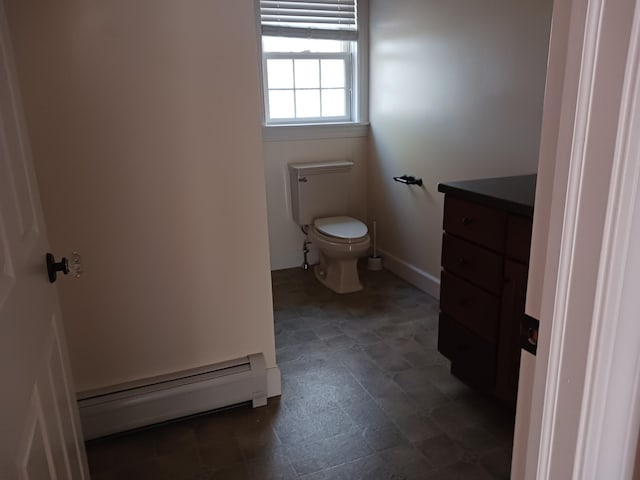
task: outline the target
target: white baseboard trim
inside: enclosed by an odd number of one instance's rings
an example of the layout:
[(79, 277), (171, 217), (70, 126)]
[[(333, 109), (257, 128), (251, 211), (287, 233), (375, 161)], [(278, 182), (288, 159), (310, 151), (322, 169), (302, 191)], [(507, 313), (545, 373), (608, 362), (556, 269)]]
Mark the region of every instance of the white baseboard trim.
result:
[(278, 368), (265, 369), (264, 356), (260, 353), (216, 364), (120, 385), (89, 392), (80, 393), (78, 402), (84, 435), (87, 440), (186, 416), (251, 401), (254, 407), (267, 405), (267, 396), (280, 395), (280, 373)]
[(395, 274), (409, 283), (439, 300), (440, 288), (440, 279), (397, 257), (382, 249), (378, 249), (380, 255), (383, 259), (383, 267)]
[(266, 370), (266, 389), (268, 398), (279, 396), (281, 395), (281, 374), (279, 368), (276, 366)]

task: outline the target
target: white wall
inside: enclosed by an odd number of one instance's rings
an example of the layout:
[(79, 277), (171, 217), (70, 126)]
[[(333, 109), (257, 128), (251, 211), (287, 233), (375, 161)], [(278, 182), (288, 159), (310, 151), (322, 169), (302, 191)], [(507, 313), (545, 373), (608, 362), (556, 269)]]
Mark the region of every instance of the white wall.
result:
[[(264, 141), (264, 152), (266, 176), (268, 216), (271, 268), (275, 270), (302, 266), (303, 260), (302, 246), (305, 236), (292, 219), (289, 180), (287, 164), (297, 162), (336, 160), (350, 160), (356, 162), (351, 172), (351, 183), (353, 187), (350, 197), (350, 215), (365, 221), (367, 217), (367, 191), (368, 163), (367, 159), (368, 147), (367, 136), (347, 138), (334, 138), (290, 141)], [(317, 250), (311, 245), (309, 261), (314, 264), (317, 260)]]
[(76, 250), (83, 255), (86, 273), (81, 279), (62, 278), (58, 286), (75, 379), (80, 391), (220, 361), (255, 352), (265, 352), (268, 368), (275, 363), (262, 147), (256, 23), (253, 2), (188, 0), (178, 2), (167, 0), (111, 0), (107, 2), (12, 0), (6, 1), (36, 165), (52, 249), (58, 256)]
[[(396, 1), (372, 0), (370, 6), (370, 116), (371, 123), (370, 216), (378, 221), (379, 242), (382, 249), (423, 278), (436, 292), (440, 269), (443, 195), (437, 192), (438, 183), (447, 181), (535, 173), (537, 163), (545, 73), (552, 0), (527, 0), (516, 2), (506, 0), (480, 3), (469, 0), (456, 2), (401, 0)], [(422, 177), (425, 183), (424, 188), (408, 187), (392, 181), (392, 177), (406, 173)]]

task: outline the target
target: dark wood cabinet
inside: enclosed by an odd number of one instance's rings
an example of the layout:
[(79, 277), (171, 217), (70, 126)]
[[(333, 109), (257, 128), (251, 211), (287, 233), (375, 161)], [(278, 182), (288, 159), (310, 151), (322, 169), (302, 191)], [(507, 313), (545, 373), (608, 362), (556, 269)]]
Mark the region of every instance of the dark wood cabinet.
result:
[(521, 319), (524, 314), (528, 271), (527, 266), (507, 258), (505, 262), (504, 279), (504, 287), (502, 292), (498, 349), (497, 356), (500, 360), (496, 366), (496, 394), (499, 399), (508, 404), (515, 405), (517, 395), (520, 358), (520, 329)]
[(443, 270), (441, 280), (441, 310), (447, 313), (459, 323), (477, 335), (482, 337), (492, 343), (498, 335), (500, 307), (499, 298), (470, 284), (460, 278)]
[(451, 372), (471, 386), (495, 396), (504, 403), (515, 407), (520, 359), (520, 323), (524, 313), (532, 221), (531, 216), (512, 212), (509, 208), (501, 209), (498, 202), (488, 205), (450, 192), (446, 194), (443, 226), (442, 269), (438, 347), (440, 352), (451, 360)]
[(451, 365), (451, 372), (468, 384), (486, 393), (492, 394), (494, 390), (496, 374), (495, 370), (496, 360), (496, 351), (495, 344), (484, 340), (452, 318), (441, 312), (439, 329), (438, 348), (441, 353), (452, 360)]

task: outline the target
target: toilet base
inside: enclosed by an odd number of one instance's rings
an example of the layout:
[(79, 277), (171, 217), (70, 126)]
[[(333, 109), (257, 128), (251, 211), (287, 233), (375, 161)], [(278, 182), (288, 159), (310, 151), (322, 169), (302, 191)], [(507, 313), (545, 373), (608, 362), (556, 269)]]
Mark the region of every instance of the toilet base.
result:
[(359, 279), (357, 267), (358, 258), (335, 259), (328, 261), (327, 257), (320, 252), (321, 262), (314, 267), (314, 273), (318, 281), (334, 292), (341, 294), (357, 292), (363, 289), (363, 286)]

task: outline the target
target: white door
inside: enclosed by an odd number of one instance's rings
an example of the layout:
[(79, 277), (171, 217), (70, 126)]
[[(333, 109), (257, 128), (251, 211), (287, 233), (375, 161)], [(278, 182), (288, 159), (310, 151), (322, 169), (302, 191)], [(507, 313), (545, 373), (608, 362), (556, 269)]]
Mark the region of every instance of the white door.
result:
[(45, 266), (45, 254), (48, 246), (20, 101), (6, 18), (0, 1), (0, 389), (0, 479), (80, 479), (89, 477), (78, 413), (57, 300), (55, 286), (49, 283)]

